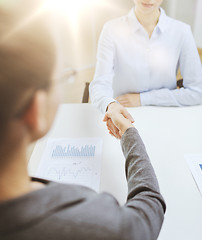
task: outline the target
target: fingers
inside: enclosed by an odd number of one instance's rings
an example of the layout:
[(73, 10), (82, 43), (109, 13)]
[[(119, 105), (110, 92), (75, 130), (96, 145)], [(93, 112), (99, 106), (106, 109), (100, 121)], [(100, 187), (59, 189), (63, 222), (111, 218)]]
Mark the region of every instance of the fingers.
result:
[(119, 132), (119, 134), (122, 138), (123, 133), (120, 129)]
[(121, 135), (119, 134), (119, 130), (113, 123), (111, 119), (108, 119), (107, 122), (107, 127), (109, 131), (110, 134), (119, 139), (121, 138)]
[(117, 101), (121, 104), (126, 107), (137, 107), (141, 106), (141, 102), (140, 95), (139, 93), (132, 93), (128, 94), (122, 95), (116, 98)]
[(111, 133), (117, 138), (118, 138), (122, 137), (119, 135), (119, 130), (113, 123), (111, 119), (109, 119), (107, 123), (108, 128)]
[(128, 102), (126, 103), (122, 103), (120, 104), (124, 107), (130, 107), (129, 103)]
[(119, 103), (122, 102), (126, 101), (127, 99), (126, 95), (120, 95), (122, 96), (118, 96), (116, 99)]
[(120, 104), (125, 107), (130, 107), (130, 105), (128, 101), (119, 101)]
[(124, 117), (128, 119), (133, 123), (135, 122), (133, 118), (128, 111), (124, 108), (123, 107), (122, 113)]
[[(134, 123), (134, 119), (133, 118), (129, 113), (121, 104), (115, 103), (110, 105), (109, 104), (108, 110), (105, 115), (103, 119), (104, 123), (105, 121), (110, 134), (115, 137), (119, 139), (121, 139), (122, 136), (126, 129), (134, 125), (131, 124)], [(120, 100), (120, 97), (119, 98)]]
[(128, 100), (126, 96), (124, 95), (117, 97), (116, 99), (119, 103), (123, 105), (123, 104), (127, 104), (128, 102)]
[(106, 113), (103, 120), (104, 122), (108, 122), (106, 121), (110, 118), (108, 118), (108, 114)]
[(109, 134), (114, 137), (116, 138), (116, 136), (110, 131), (109, 130)]
[[(123, 105), (123, 107), (129, 107), (130, 105), (127, 98), (127, 95), (123, 95), (116, 98), (116, 100), (120, 102), (119, 103)], [(134, 119), (133, 118), (125, 108), (123, 108), (122, 107), (121, 112), (125, 118), (129, 119), (132, 123), (134, 123)]]

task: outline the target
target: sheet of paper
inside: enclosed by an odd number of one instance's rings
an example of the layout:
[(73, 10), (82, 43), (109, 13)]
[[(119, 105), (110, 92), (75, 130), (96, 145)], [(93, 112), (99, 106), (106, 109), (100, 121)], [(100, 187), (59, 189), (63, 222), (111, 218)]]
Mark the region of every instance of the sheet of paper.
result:
[(199, 190), (201, 193), (202, 196), (202, 154), (190, 154), (185, 156), (186, 159), (192, 174), (197, 185)]
[(36, 176), (42, 178), (58, 182), (65, 183), (77, 184), (86, 186), (95, 190), (95, 191), (99, 191), (100, 179), (100, 169), (102, 154), (102, 139), (96, 138), (86, 138), (76, 139), (49, 139), (47, 143), (46, 147), (39, 166), (37, 170)]

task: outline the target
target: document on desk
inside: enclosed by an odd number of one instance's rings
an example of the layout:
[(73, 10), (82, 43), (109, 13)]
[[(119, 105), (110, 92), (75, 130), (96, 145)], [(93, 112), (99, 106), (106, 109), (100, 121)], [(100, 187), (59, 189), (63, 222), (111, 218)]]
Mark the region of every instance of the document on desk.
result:
[(201, 194), (202, 196), (202, 154), (187, 154), (189, 155), (185, 155), (185, 157), (186, 159), (192, 174), (196, 183)]
[(93, 138), (67, 139), (49, 139), (43, 154), (42, 159), (36, 173), (36, 177), (38, 177), (58, 182), (83, 185), (93, 189), (96, 191), (99, 191), (100, 179), (100, 173), (102, 153), (102, 139), (98, 138)]

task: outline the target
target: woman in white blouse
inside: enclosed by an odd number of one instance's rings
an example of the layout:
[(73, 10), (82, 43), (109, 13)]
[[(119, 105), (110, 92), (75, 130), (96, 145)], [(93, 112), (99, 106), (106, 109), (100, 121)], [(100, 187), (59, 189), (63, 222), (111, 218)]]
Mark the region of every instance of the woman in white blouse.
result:
[[(184, 106), (202, 104), (202, 69), (200, 60), (190, 27), (186, 24), (168, 17), (160, 6), (164, 0), (134, 0), (135, 6), (128, 15), (108, 22), (105, 24), (100, 37), (97, 56), (97, 62), (95, 75), (90, 87), (90, 96), (93, 103), (104, 113), (109, 108), (114, 111), (127, 111), (122, 107), (134, 107), (144, 105), (173, 106)], [(177, 89), (176, 75), (179, 68), (183, 77), (183, 88)]]

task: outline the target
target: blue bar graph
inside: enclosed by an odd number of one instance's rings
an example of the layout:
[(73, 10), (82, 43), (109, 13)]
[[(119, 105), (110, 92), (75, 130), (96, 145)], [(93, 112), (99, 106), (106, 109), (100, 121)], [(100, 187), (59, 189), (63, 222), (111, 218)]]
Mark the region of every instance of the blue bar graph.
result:
[(61, 145), (57, 145), (53, 151), (52, 153), (52, 157), (55, 158), (72, 157), (70, 158), (77, 157), (94, 157), (95, 155), (95, 146), (91, 145), (85, 145), (85, 146), (80, 148), (73, 146), (72, 147), (69, 145), (66, 147), (62, 147)]

